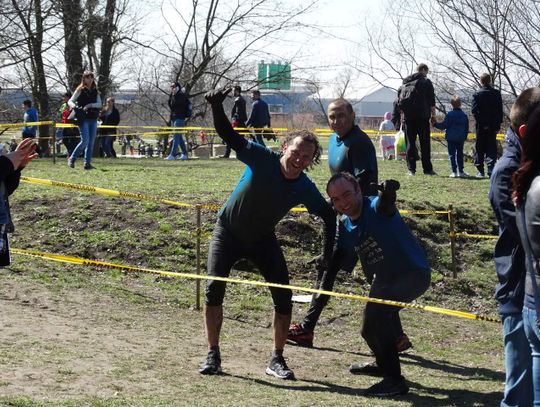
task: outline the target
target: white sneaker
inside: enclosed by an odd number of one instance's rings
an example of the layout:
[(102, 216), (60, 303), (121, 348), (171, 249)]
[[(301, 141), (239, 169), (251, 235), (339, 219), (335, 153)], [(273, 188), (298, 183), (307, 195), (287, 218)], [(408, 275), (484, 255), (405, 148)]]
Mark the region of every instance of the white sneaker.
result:
[(480, 172), (479, 171), (476, 175), (476, 178), (484, 178), (484, 174)]
[(188, 160), (188, 156), (184, 154), (182, 154), (176, 158), (179, 160), (183, 160), (181, 161)]
[(170, 161), (175, 159), (174, 156), (170, 155), (166, 157), (165, 160), (166, 160)]
[(461, 178), (469, 178), (470, 176), (469, 174), (464, 171), (462, 171), (458, 173), (458, 176)]
[(454, 172), (452, 172), (449, 176), (450, 178), (454, 178), (458, 177), (458, 174)]

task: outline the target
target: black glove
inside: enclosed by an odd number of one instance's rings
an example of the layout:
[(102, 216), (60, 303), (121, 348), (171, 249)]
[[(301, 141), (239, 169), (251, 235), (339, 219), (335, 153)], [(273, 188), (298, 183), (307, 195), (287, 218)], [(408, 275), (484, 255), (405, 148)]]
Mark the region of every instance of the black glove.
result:
[(221, 89), (210, 91), (205, 94), (205, 99), (212, 105), (221, 105), (231, 90), (231, 88), (226, 88), (228, 89)]
[(387, 192), (395, 192), (400, 189), (400, 183), (396, 180), (389, 179), (384, 181), (379, 184), (375, 183), (371, 183), (371, 186), (384, 193)]

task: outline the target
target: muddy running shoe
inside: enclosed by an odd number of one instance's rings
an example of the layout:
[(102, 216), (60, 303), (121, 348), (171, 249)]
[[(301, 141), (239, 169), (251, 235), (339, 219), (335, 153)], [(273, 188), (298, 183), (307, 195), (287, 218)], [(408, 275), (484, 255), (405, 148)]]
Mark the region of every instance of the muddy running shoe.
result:
[(67, 163), (68, 167), (73, 168), (75, 167), (74, 161), (70, 158), (68, 156)]
[(378, 376), (382, 376), (382, 373), (376, 362), (369, 362), (371, 363), (361, 364), (352, 364), (349, 369), (349, 370), (351, 374), (362, 375)]
[(295, 380), (294, 374), (288, 367), (282, 355), (273, 356), (266, 370), (266, 374), (275, 376), (275, 377), (286, 380)]
[(311, 332), (304, 329), (301, 324), (291, 324), (289, 328), (288, 333), (287, 340), (299, 346), (305, 347), (309, 347), (309, 348), (313, 347), (314, 332), (312, 330)]
[(398, 338), (396, 342), (396, 348), (399, 353), (403, 352), (413, 347), (413, 346), (407, 335), (405, 333), (398, 337)]
[(90, 164), (84, 164), (84, 170), (92, 170), (96, 168)]
[(198, 369), (198, 373), (205, 375), (217, 375), (222, 373), (220, 353), (219, 350), (213, 350), (211, 349), (208, 353), (205, 363)]
[(408, 394), (409, 388), (404, 379), (402, 375), (398, 377), (388, 377), (384, 379), (380, 382), (374, 385), (367, 389), (364, 393), (365, 396), (374, 397), (393, 397)]

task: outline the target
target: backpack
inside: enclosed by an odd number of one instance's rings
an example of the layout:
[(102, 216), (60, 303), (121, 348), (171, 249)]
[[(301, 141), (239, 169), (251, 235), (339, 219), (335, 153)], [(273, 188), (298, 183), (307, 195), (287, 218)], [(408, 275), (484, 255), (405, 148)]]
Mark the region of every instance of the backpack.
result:
[(401, 86), (399, 90), (399, 94), (397, 104), (399, 109), (403, 111), (405, 115), (409, 114), (418, 110), (421, 103), (422, 102), (420, 93), (417, 86), (419, 79), (418, 79), (405, 83)]

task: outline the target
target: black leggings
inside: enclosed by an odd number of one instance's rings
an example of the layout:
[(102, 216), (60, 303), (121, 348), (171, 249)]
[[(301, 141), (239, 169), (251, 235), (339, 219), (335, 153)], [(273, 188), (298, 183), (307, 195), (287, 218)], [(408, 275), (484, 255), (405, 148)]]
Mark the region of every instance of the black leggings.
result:
[[(267, 282), (289, 285), (288, 271), (283, 253), (274, 233), (263, 240), (253, 243), (247, 243), (238, 239), (229, 232), (218, 218), (213, 232), (209, 248), (207, 265), (208, 275), (213, 276), (228, 277), (231, 269), (235, 262), (242, 258), (250, 260), (256, 265)], [(290, 315), (292, 311), (292, 291), (288, 289), (274, 288), (270, 288), (275, 310), (278, 314)], [(222, 304), (225, 295), (226, 283), (219, 281), (209, 280), (207, 284), (205, 304), (211, 306), (217, 306)]]
[[(375, 356), (377, 364), (383, 373), (383, 377), (397, 377), (401, 375), (399, 357), (395, 341), (402, 332), (401, 323), (399, 315), (400, 307), (371, 303), (366, 304), (362, 329), (362, 335)], [(421, 270), (412, 270), (395, 277), (390, 281), (380, 281), (376, 276), (372, 285), (369, 296), (375, 298), (392, 300), (402, 302), (410, 302), (417, 298), (425, 292), (429, 286), (431, 278), (429, 271)]]

